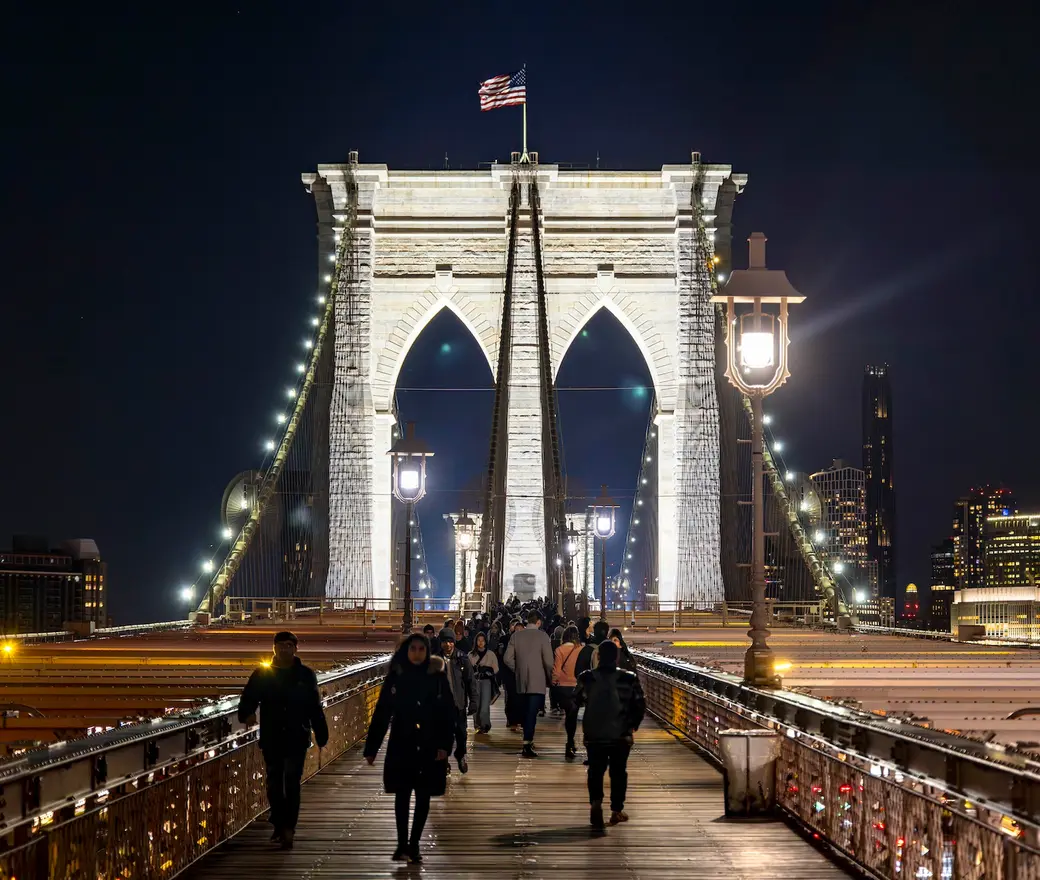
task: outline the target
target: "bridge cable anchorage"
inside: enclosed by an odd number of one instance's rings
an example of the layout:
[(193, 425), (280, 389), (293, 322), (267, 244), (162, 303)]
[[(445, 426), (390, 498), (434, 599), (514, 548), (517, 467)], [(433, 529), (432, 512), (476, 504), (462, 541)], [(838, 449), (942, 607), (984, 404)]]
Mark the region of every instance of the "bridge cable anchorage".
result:
[[(347, 375), (362, 375), (363, 332), (367, 332), (368, 307), (357, 298), (358, 256), (356, 243), (357, 191), (353, 162), (345, 166), (345, 205), (337, 210), (330, 185), (320, 177), (311, 185), (319, 208), (320, 258), (331, 252), (335, 258), (335, 270), (328, 278), (328, 293), (318, 298), (324, 307), (306, 361), (299, 366), (303, 378), (290, 390), (291, 412), (284, 418), (285, 430), (266, 468), (257, 475), (256, 485), (246, 488), (240, 510), (246, 515), (224, 561), (216, 568), (198, 607), (198, 613), (212, 613), (224, 603), (229, 614), (242, 613), (250, 598), (317, 598), (325, 595), (330, 568), (329, 527), (348, 529), (355, 543), (364, 543), (369, 532), (364, 522), (345, 523), (344, 510), (329, 511), (330, 431), (345, 431), (349, 443), (370, 442), (360, 425), (343, 419), (329, 420), (337, 370), (336, 349), (342, 349), (341, 371)], [(337, 325), (344, 329), (345, 340), (337, 340)], [(354, 510), (350, 519), (362, 518)]]
[(531, 173), (528, 188), (528, 201), (530, 210), (535, 262), (538, 306), (538, 339), (540, 390), (542, 411), (542, 447), (546, 564), (546, 586), (551, 598), (560, 601), (562, 597), (556, 594), (561, 572), (565, 579), (564, 588), (567, 593), (573, 590), (573, 579), (570, 565), (556, 565), (556, 559), (562, 560), (565, 553), (566, 533), (566, 494), (558, 426), (558, 401), (553, 378), (541, 242), (541, 213), (540, 198), (535, 175)]
[[(506, 271), (505, 275), (497, 370), (482, 518), (473, 592), (488, 594), (494, 603), (503, 599), (502, 568), (505, 541), (506, 461), (508, 446), (508, 412), (512, 333), (512, 288), (521, 192), (520, 179), (514, 174), (509, 203), (509, 220)], [(465, 583), (462, 588), (463, 598), (469, 589)]]

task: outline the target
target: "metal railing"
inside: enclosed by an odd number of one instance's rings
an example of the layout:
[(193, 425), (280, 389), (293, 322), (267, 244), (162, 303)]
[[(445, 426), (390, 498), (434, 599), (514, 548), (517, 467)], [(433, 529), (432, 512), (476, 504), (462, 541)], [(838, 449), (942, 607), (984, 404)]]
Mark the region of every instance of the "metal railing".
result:
[(940, 878), (954, 880), (1040, 880), (1040, 762), (1025, 753), (887, 720), (790, 692), (758, 689), (743, 685), (740, 678), (646, 652), (637, 652), (649, 711), (681, 732), (720, 763), (719, 731), (730, 728), (771, 728), (784, 735), (775, 774), (779, 809), (812, 836), (823, 839), (873, 876), (887, 878)]
[[(116, 880), (131, 877), (171, 877), (247, 825), (266, 809), (263, 766), (257, 738), (258, 728), (237, 722), (237, 698), (226, 698), (194, 710), (172, 714), (78, 740), (54, 744), (0, 764), (0, 880), (73, 880), (77, 878)], [(365, 736), (389, 656), (383, 656), (318, 676), (331, 736), (325, 750), (309, 749), (304, 773), (306, 779)]]

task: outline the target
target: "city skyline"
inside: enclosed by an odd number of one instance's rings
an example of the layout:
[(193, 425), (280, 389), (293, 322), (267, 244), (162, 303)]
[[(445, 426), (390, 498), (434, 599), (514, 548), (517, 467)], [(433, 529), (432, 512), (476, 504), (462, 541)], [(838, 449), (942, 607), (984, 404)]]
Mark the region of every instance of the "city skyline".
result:
[[(519, 110), (478, 113), (475, 86), (482, 78), (528, 61), (529, 137), (544, 159), (629, 170), (688, 160), (691, 149), (751, 175), (734, 213), (735, 254), (753, 228), (770, 235), (770, 259), (809, 297), (792, 318), (791, 379), (767, 407), (793, 468), (809, 472), (840, 453), (857, 462), (861, 440), (856, 411), (863, 363), (890, 363), (899, 405), (900, 582), (927, 583), (928, 549), (945, 532), (950, 501), (972, 483), (1005, 481), (1026, 499), (1040, 497), (1040, 466), (1017, 439), (1034, 431), (1026, 369), (994, 372), (978, 343), (980, 312), (1005, 334), (1012, 361), (1027, 349), (1037, 257), (1026, 234), (1038, 190), (1024, 133), (1035, 125), (1011, 93), (953, 63), (961, 24), (908, 9), (898, 30), (879, 12), (826, 11), (804, 16), (717, 10), (697, 24), (742, 37), (689, 53), (677, 27), (664, 34), (649, 16), (602, 5), (591, 19), (573, 9), (557, 23), (582, 26), (582, 43), (561, 45), (528, 20), (504, 34), (488, 20), (450, 9), (431, 26), (404, 17), (391, 35), (368, 10), (354, 16), (329, 6), (323, 16), (331, 32), (371, 31), (365, 50), (395, 65), (320, 54), (290, 13), (220, 10), (173, 23), (142, 7), (123, 16), (75, 9), (55, 32), (42, 9), (19, 9), (10, 28), (25, 35), (4, 58), (9, 81), (21, 83), (10, 110), (18, 136), (5, 143), (5, 190), (17, 218), (3, 244), (10, 303), (0, 353), (17, 430), (4, 433), (0, 453), (13, 463), (0, 517), (0, 533), (94, 534), (107, 555), (114, 603), (127, 620), (167, 617), (181, 607), (175, 591), (219, 537), (219, 496), (232, 475), (257, 464), (310, 310), (315, 287), (313, 206), (299, 184), (299, 172), (359, 149), (363, 159), (413, 169), (475, 167), (519, 147)], [(603, 71), (599, 88), (577, 107), (559, 89), (600, 60), (592, 47), (612, 44), (628, 32), (633, 49)], [(637, 465), (639, 438), (610, 462), (594, 436), (574, 459), (623, 488)], [(574, 397), (573, 423), (628, 404), (602, 391)], [(429, 69), (424, 46), (462, 33), (476, 46)], [(976, 61), (1006, 75), (1029, 54), (999, 53), (982, 39)], [(588, 368), (607, 362), (636, 372), (644, 365), (629, 351), (591, 353)], [(461, 459), (486, 458), (486, 429), (456, 441)], [(706, 112), (690, 114), (687, 84), (708, 76)], [(972, 225), (950, 224), (966, 205), (981, 206)], [(1015, 432), (992, 429), (1010, 411), (1024, 419)], [(433, 417), (445, 409), (477, 415), (441, 401), (425, 404)], [(976, 27), (1016, 33), (988, 15)]]

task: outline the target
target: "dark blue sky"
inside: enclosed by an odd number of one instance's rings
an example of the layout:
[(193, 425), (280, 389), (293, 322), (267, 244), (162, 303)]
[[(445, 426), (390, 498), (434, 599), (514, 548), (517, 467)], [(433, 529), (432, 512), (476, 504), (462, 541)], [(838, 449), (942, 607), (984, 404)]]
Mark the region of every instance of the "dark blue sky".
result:
[[(1029, 507), (1040, 507), (1040, 465), (1028, 445), (1038, 426), (1033, 374), (1038, 260), (1032, 88), (1038, 73), (1029, 20), (1004, 11), (1010, 4), (959, 4), (955, 15), (924, 4), (844, 3), (688, 5), (575, 2), (520, 12), (514, 4), (212, 3), (197, 7), (144, 4), (22, 5), (7, 13), (0, 41), (6, 123), (0, 167), (5, 208), (0, 369), (5, 385), (0, 531), (95, 537), (110, 564), (115, 615), (122, 621), (171, 615), (174, 591), (214, 535), (221, 492), (229, 476), (254, 463), (310, 313), (316, 273), (314, 210), (298, 174), (359, 149), (362, 159), (407, 168), (472, 167), (518, 148), (519, 111), (477, 112), (478, 80), (528, 64), (530, 142), (546, 161), (595, 162), (610, 168), (650, 168), (687, 160), (693, 148), (752, 177), (735, 210), (737, 246), (755, 228), (770, 235), (769, 259), (811, 298), (793, 318), (792, 379), (772, 403), (792, 468), (812, 470), (839, 456), (859, 461), (859, 381), (866, 361), (889, 361), (894, 382), (899, 581), (926, 581), (928, 547), (947, 533), (951, 500), (975, 482), (1004, 480)], [(567, 462), (626, 481), (626, 466), (605, 461), (560, 394)], [(440, 391), (437, 405), (461, 418), (467, 404)], [(633, 345), (618, 363), (633, 374), (644, 368)], [(461, 331), (438, 324), (480, 364)], [(589, 366), (576, 352), (575, 377)]]

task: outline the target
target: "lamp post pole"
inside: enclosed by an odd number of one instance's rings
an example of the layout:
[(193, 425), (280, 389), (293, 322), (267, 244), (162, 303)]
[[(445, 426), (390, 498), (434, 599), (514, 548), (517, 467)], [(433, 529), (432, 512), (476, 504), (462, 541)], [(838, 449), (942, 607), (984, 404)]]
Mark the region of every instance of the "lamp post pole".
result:
[(405, 505), (406, 523), (406, 548), (403, 621), (401, 630), (406, 634), (410, 632), (413, 624), (413, 605), (411, 575), (412, 543), (412, 526), (414, 515), (414, 505), (424, 497), (426, 489), (426, 459), (434, 455), (423, 442), (415, 437), (414, 423), (408, 422), (404, 437), (399, 437), (388, 452), (393, 460), (393, 496)]
[(615, 520), (617, 507), (606, 493), (607, 488), (604, 484), (601, 488), (601, 495), (593, 509), (593, 528), (595, 536), (602, 541), (601, 561), (600, 600), (601, 609), (600, 620), (606, 620), (607, 607), (606, 546), (607, 540), (615, 534)]
[(406, 634), (410, 633), (413, 625), (412, 604), (412, 579), (411, 574), (412, 564), (412, 534), (413, 506), (411, 502), (407, 502), (405, 510), (406, 520), (406, 534), (405, 538), (406, 548), (406, 554), (404, 576), (404, 602), (402, 632)]
[(774, 687), (780, 685), (768, 643), (769, 612), (766, 597), (764, 513), (764, 398), (783, 384), (790, 375), (788, 364), (788, 304), (801, 302), (805, 299), (791, 284), (783, 271), (767, 270), (765, 260), (765, 235), (754, 232), (749, 239), (749, 268), (731, 272), (726, 285), (711, 300), (726, 307), (727, 380), (750, 400), (752, 408), (753, 512), (752, 574), (751, 581), (753, 606), (748, 633), (751, 643), (746, 652), (744, 679), (747, 684), (762, 687)]
[(753, 607), (749, 622), (750, 628), (748, 633), (752, 643), (745, 656), (745, 679), (749, 681), (761, 681), (763, 670), (768, 670), (772, 679), (773, 655), (767, 644), (769, 623), (766, 596), (764, 505), (764, 451), (763, 394), (752, 393), (750, 397), (753, 415), (752, 436), (753, 488), (752, 508), (753, 516), (752, 576), (752, 593)]
[(468, 578), (468, 547), (461, 547), (462, 560), (462, 577), (460, 594), (463, 596), (468, 592), (467, 588)]

